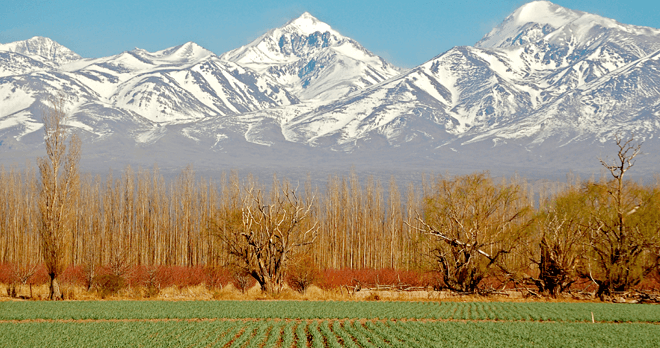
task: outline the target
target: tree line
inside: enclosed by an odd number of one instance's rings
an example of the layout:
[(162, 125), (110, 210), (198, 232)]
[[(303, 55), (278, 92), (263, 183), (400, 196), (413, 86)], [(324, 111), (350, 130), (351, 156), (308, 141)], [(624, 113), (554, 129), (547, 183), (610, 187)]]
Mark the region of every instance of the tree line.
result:
[(601, 162), (611, 175), (598, 180), (571, 180), (559, 191), (534, 193), (522, 178), (494, 180), (487, 172), (458, 176), (425, 176), (420, 185), (411, 183), (401, 190), (394, 179), (385, 185), (371, 178), (361, 182), (355, 172), (348, 176), (330, 176), (324, 188), (312, 187), (310, 180), (298, 186), (274, 176), (268, 188), (250, 175), (241, 180), (237, 172), (222, 175), (217, 181), (196, 177), (192, 167), (185, 168), (174, 180), (166, 181), (157, 168), (134, 170), (128, 166), (119, 177), (79, 174), (80, 141), (74, 136), (67, 140), (62, 107), (56, 100), (45, 120), (46, 157), (38, 160), (38, 169), (0, 169), (0, 264), (12, 264), (14, 281), (25, 283), (43, 263), (50, 278), (51, 299), (61, 298), (56, 278), (69, 266), (82, 266), (90, 285), (102, 267), (120, 275), (130, 266), (157, 265), (228, 267), (256, 280), (265, 292), (281, 291), (287, 272), (300, 261), (321, 269), (437, 269), (442, 287), (461, 292), (475, 292), (482, 289), (483, 280), (492, 277), (537, 288), (540, 292), (554, 296), (569, 289), (578, 279), (588, 279), (598, 286), (597, 294), (602, 297), (631, 289), (647, 277), (659, 277), (660, 249), (660, 184), (640, 184), (624, 178), (641, 149), (632, 139), (615, 138), (619, 153), (613, 162)]

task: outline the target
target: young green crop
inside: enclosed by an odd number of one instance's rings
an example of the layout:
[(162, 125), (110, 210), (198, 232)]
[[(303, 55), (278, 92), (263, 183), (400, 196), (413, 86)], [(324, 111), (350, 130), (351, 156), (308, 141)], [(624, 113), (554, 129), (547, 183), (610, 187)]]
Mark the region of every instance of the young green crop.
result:
[(404, 344), (400, 339), (393, 334), (390, 328), (386, 326), (381, 322), (375, 322), (367, 321), (365, 324), (365, 328), (373, 332), (377, 336), (383, 340), (387, 341), (390, 346), (395, 347), (406, 347), (409, 345)]
[[(655, 347), (660, 336), (660, 325), (641, 323), (608, 324), (541, 322), (454, 322), (376, 321), (363, 324), (359, 321), (324, 321), (311, 323), (309, 329), (313, 345), (318, 346), (325, 341), (328, 347), (346, 346), (354, 348), (360, 346), (367, 347), (382, 346), (409, 347), (497, 346), (528, 346), (549, 347), (562, 346), (643, 347)], [(97, 346), (108, 347), (153, 347), (172, 346), (201, 347), (214, 346), (223, 347), (229, 345), (239, 347), (253, 346), (276, 347), (281, 338), (281, 347), (292, 347), (294, 327), (297, 323), (266, 320), (250, 321), (172, 321), (150, 322), (146, 321), (126, 322), (53, 322), (0, 323), (0, 347), (32, 347), (36, 346), (65, 347)], [(263, 340), (263, 332), (271, 332), (276, 339)], [(305, 332), (306, 322), (301, 322), (299, 330)], [(305, 333), (303, 344), (307, 345), (308, 340)], [(339, 337), (334, 344), (332, 337)]]
[(327, 345), (331, 348), (341, 348), (342, 346), (337, 339), (337, 337), (334, 332), (330, 329), (329, 321), (323, 321), (319, 326), (320, 331), (323, 336), (324, 336), (327, 342)]
[(252, 338), (255, 334), (257, 330), (257, 327), (254, 322), (250, 323), (245, 323), (245, 330), (231, 343), (230, 347), (234, 347), (237, 348), (241, 347)]
[(297, 327), (295, 332), (296, 334), (296, 347), (299, 348), (306, 348), (307, 346), (308, 339), (307, 338), (307, 330), (306, 332), (307, 323), (305, 322), (301, 322)]
[(368, 338), (361, 331), (356, 328), (361, 325), (358, 321), (349, 322), (348, 320), (343, 323), (344, 330), (353, 337), (354, 337), (359, 345), (363, 347), (378, 347), (374, 343), (370, 342)]
[(308, 325), (308, 331), (312, 338), (311, 345), (312, 348), (323, 348), (325, 347), (324, 338), (320, 331), (319, 332), (318, 322), (314, 321)]
[(344, 325), (340, 322), (339, 321), (335, 321), (332, 326), (333, 332), (335, 332), (341, 339), (344, 347), (354, 348), (358, 348), (359, 346), (353, 341), (353, 337), (344, 329)]
[(292, 346), (294, 341), (294, 328), (298, 325), (300, 325), (294, 322), (290, 322), (283, 328), (282, 341), (282, 347), (284, 347), (288, 348)]
[(249, 348), (257, 348), (261, 347), (262, 344), (266, 338), (267, 333), (271, 326), (269, 322), (265, 321), (262, 321), (257, 327), (256, 331), (253, 337), (249, 340), (249, 344), (246, 346)]
[(354, 326), (357, 332), (365, 337), (373, 344), (378, 347), (390, 347), (393, 346), (384, 340), (377, 334), (373, 331), (366, 328), (362, 323), (355, 321)]
[(418, 319), (503, 320), (518, 320), (574, 322), (590, 322), (592, 311), (597, 321), (612, 322), (660, 322), (660, 312), (655, 305), (596, 303), (487, 303), (431, 302), (325, 302), (303, 301), (257, 301), (253, 302), (233, 301), (198, 301), (176, 302), (154, 301), (121, 301), (31, 302), (0, 302), (0, 320), (59, 319), (73, 320), (92, 319), (193, 319), (204, 318), (257, 319), (279, 318), (287, 319)]
[(263, 346), (266, 347), (274, 347), (280, 338), (283, 334), (283, 330), (282, 332), (284, 326), (282, 322), (279, 322), (273, 325), (272, 324), (270, 331), (268, 332), (268, 336), (266, 341)]
[(426, 340), (420, 339), (418, 333), (412, 329), (410, 325), (399, 325), (399, 323), (387, 322), (387, 327), (392, 335), (396, 337), (404, 344), (411, 346), (421, 347), (428, 348), (433, 348), (433, 345), (429, 345)]
[(214, 345), (219, 346), (223, 346), (227, 344), (233, 340), (239, 332), (241, 332), (242, 325), (238, 323), (234, 323), (234, 325), (230, 326), (229, 329), (219, 335), (218, 336), (214, 342)]

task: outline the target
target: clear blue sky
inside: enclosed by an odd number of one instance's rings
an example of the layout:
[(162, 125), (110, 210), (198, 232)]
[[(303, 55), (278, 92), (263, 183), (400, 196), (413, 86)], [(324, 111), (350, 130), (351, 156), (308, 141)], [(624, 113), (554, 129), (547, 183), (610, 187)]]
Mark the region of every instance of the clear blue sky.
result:
[[(140, 1), (38, 0), (0, 0), (0, 43), (22, 40), (38, 35), (48, 37), (68, 47), (84, 57), (101, 57), (115, 54), (137, 47), (154, 51), (193, 41), (217, 54), (225, 52), (245, 44), (272, 28), (279, 26), (307, 11), (345, 35), (351, 37), (373, 52), (400, 66), (413, 67), (455, 46), (472, 45), (518, 7), (528, 1), (505, 0), (499, 1), (480, 0), (446, 1), (405, 0), (401, 1), (373, 0), (305, 1), (300, 0), (256, 1), (245, 0), (225, 1), (197, 0), (179, 1), (157, 0)], [(660, 28), (660, 0), (558, 0), (554, 2), (565, 7), (599, 14), (625, 23)]]

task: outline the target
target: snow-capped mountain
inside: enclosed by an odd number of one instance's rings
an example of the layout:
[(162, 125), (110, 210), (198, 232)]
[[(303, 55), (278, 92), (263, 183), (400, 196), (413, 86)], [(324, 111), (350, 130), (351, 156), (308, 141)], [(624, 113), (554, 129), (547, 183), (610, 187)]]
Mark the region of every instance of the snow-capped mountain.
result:
[(294, 139), (308, 139), (313, 144), (321, 138), (336, 138), (336, 144), (347, 150), (360, 138), (367, 137), (374, 132), (386, 137), (391, 145), (398, 145), (420, 138), (446, 141), (478, 128), (489, 128), (505, 121), (520, 111), (531, 107), (530, 97), (505, 78), (492, 69), (489, 60), (496, 60), (499, 56), (485, 54), (481, 50), (469, 47), (458, 47), (394, 79), (349, 98), (297, 117), (287, 125), (285, 135), (289, 134)]
[(81, 57), (69, 49), (50, 39), (45, 37), (38, 37), (38, 36), (27, 40), (4, 44), (0, 44), (0, 52), (11, 52), (20, 54), (41, 60), (58, 65), (64, 64), (81, 59)]
[(7, 76), (24, 74), (36, 71), (45, 71), (54, 69), (61, 65), (81, 59), (81, 57), (67, 48), (50, 39), (42, 37), (34, 37), (28, 40), (4, 44), (0, 44), (0, 77)]
[(554, 4), (548, 1), (533, 1), (519, 8), (506, 18), (500, 25), (496, 27), (475, 44), (475, 47), (504, 48), (508, 47), (521, 46), (541, 40), (548, 34), (563, 26), (576, 20), (586, 14), (583, 12), (572, 10)]
[[(102, 138), (115, 132), (130, 132), (138, 143), (156, 140), (158, 133), (151, 137), (143, 131), (159, 124), (187, 123), (207, 118), (222, 117), (283, 105), (296, 104), (298, 100), (270, 77), (261, 75), (232, 63), (221, 60), (211, 52), (193, 43), (189, 43), (153, 53), (138, 49), (113, 56), (95, 59), (84, 59), (50, 40), (38, 40), (47, 43), (49, 47), (36, 48), (31, 39), (26, 42), (11, 43), (2, 46), (13, 50), (0, 53), (21, 64), (3, 64), (6, 76), (0, 78), (0, 134), (11, 134), (18, 140), (41, 129), (40, 118), (48, 98), (61, 95), (66, 99), (66, 108), (72, 115), (70, 123), (95, 137)], [(41, 54), (52, 57), (53, 64), (41, 61)], [(68, 52), (61, 56), (48, 54), (44, 52)], [(77, 57), (77, 59), (66, 59), (62, 57)]]
[[(326, 144), (329, 138), (339, 148), (352, 150), (352, 144), (375, 133), (385, 137), (392, 146), (421, 137), (440, 146), (449, 142), (468, 143), (484, 139), (503, 140), (520, 139), (535, 146), (546, 138), (557, 136), (569, 139), (594, 137), (604, 139), (620, 130), (631, 130), (651, 136), (659, 131), (657, 115), (648, 110), (660, 102), (657, 92), (660, 82), (657, 78), (657, 53), (660, 48), (660, 30), (621, 24), (613, 20), (587, 13), (569, 10), (545, 1), (538, 1), (523, 5), (473, 47), (456, 47), (397, 77), (353, 96), (298, 116), (285, 125), (285, 134), (293, 141)], [(644, 100), (638, 107), (630, 104), (634, 101), (641, 101), (643, 95)]]
[(271, 76), (302, 100), (315, 99), (321, 101), (331, 101), (345, 96), (388, 79), (399, 74), (402, 71), (367, 50), (354, 40), (343, 36), (326, 24), (306, 12), (304, 14), (280, 28), (272, 29), (247, 45), (223, 54), (222, 59), (250, 68), (262, 74)]
[(410, 70), (398, 69), (307, 13), (279, 28), (270, 30), (252, 43), (219, 56), (191, 42), (155, 53), (138, 49), (103, 58), (83, 58), (50, 40), (41, 38), (0, 45), (0, 158), (2, 162), (33, 155), (42, 145), (40, 117), (46, 98), (59, 94), (65, 96), (70, 116), (67, 124), (85, 133), (87, 154), (96, 164), (156, 162), (177, 168), (193, 161), (198, 168), (263, 167), (333, 168), (347, 162), (369, 168), (400, 167), (408, 169), (470, 171), (488, 169), (502, 172), (536, 172), (538, 176), (570, 170), (596, 171), (606, 146), (616, 133), (633, 134), (645, 143), (646, 157), (636, 167), (648, 174), (659, 171), (660, 153), (651, 149), (660, 145), (660, 30), (624, 24), (593, 14), (567, 9), (546, 1), (533, 1), (519, 8), (473, 46), (455, 47)]

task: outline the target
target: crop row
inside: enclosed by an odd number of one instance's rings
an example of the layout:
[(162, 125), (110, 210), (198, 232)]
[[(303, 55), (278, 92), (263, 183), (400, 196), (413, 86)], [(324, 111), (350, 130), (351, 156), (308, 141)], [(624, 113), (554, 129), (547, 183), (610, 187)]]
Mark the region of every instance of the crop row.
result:
[(107, 347), (180, 347), (312, 347), (316, 348), (329, 347), (430, 347), (465, 346), (576, 346), (642, 347), (656, 346), (660, 331), (660, 325), (639, 323), (633, 324), (549, 323), (515, 322), (420, 322), (348, 320), (318, 320), (302, 321), (259, 320), (255, 321), (187, 321), (89, 322), (85, 323), (55, 322), (0, 323), (0, 346), (15, 347), (47, 346), (58, 347), (100, 346)]
[(81, 301), (79, 302), (0, 302), (0, 320), (59, 319), (182, 319), (215, 318), (242, 319), (250, 318), (259, 319), (279, 318), (284, 319), (440, 319), (473, 320), (538, 321), (578, 322), (591, 321), (593, 314), (596, 321), (605, 322), (660, 322), (660, 308), (655, 305), (596, 303), (522, 303), (500, 302), (341, 302), (283, 301), (257, 301), (253, 302), (233, 301), (188, 301), (182, 302), (148, 301)]

